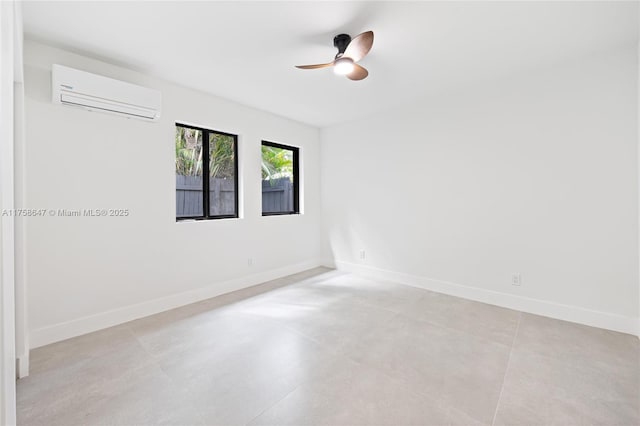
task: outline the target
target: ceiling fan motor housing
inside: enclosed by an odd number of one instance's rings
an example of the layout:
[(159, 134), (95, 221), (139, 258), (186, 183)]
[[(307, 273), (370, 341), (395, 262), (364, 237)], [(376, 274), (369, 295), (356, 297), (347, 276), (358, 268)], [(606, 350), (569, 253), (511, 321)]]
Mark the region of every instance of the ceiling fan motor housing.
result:
[(346, 34), (340, 34), (336, 36), (335, 36), (333, 41), (334, 47), (338, 48), (338, 53), (336, 56), (336, 58), (340, 57), (345, 51), (347, 47), (351, 41), (351, 39), (350, 35)]

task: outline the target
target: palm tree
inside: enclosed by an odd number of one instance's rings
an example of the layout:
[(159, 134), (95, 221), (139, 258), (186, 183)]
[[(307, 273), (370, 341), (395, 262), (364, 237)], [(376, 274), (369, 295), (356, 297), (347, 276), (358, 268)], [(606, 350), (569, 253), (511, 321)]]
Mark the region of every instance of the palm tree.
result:
[(181, 127), (177, 127), (175, 145), (175, 158), (176, 174), (187, 176), (199, 176), (202, 172), (202, 132), (195, 130)]
[[(175, 162), (176, 174), (186, 176), (200, 176), (202, 173), (202, 132), (198, 130), (180, 127), (177, 126), (175, 144)], [(210, 150), (210, 177), (230, 178), (234, 176), (235, 171), (234, 156), (234, 140), (231, 136), (214, 133), (211, 133), (209, 144)]]
[(287, 178), (292, 179), (293, 175), (293, 155), (292, 151), (274, 147), (262, 145), (262, 180), (273, 180), (287, 177)]

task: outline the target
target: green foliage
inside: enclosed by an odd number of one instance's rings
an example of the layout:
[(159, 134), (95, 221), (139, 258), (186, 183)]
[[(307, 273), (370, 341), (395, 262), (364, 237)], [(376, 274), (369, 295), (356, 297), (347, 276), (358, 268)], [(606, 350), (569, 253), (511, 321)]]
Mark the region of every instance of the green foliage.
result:
[(293, 178), (293, 160), (292, 151), (264, 145), (262, 147), (262, 179), (265, 180), (279, 179), (284, 177)]
[(234, 158), (234, 140), (232, 136), (212, 133), (210, 139), (210, 177), (227, 178), (233, 178), (235, 173)]
[(176, 174), (187, 176), (200, 176), (202, 173), (202, 132), (196, 130), (180, 127), (176, 127), (175, 152), (175, 160)]
[[(175, 162), (176, 174), (187, 176), (200, 176), (202, 173), (202, 131), (191, 129), (176, 126), (175, 153)], [(211, 133), (209, 142), (210, 158), (210, 177), (227, 178), (234, 178), (234, 141), (233, 137), (226, 135)]]
[[(177, 126), (175, 138), (175, 164), (176, 174), (187, 176), (201, 176), (203, 171), (202, 164), (202, 142), (203, 135), (202, 131)], [(235, 173), (234, 162), (234, 140), (232, 136), (214, 133), (210, 133), (209, 149), (210, 153), (210, 177), (225, 178), (233, 178)], [(283, 178), (293, 178), (293, 162), (292, 151), (268, 146), (262, 146), (262, 180), (273, 180)]]

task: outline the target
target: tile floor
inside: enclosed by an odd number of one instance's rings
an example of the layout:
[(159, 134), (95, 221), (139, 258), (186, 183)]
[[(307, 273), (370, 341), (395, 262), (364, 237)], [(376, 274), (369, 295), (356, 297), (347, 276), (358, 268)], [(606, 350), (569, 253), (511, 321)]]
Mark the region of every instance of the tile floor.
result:
[(18, 382), (18, 425), (339, 425), (640, 425), (640, 341), (637, 337), (564, 322), (438, 294), (393, 283), (372, 280), (320, 268), (32, 351), (31, 376)]

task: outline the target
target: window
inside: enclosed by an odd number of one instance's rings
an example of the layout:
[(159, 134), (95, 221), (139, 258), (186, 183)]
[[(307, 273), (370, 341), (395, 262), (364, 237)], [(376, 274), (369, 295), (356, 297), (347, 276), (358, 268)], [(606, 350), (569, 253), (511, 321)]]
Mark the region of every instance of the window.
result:
[(180, 124), (176, 124), (175, 146), (176, 192), (176, 220), (187, 219), (205, 219), (238, 218), (238, 181), (237, 136), (221, 132)]
[(299, 167), (298, 163), (299, 149), (294, 147), (263, 141), (262, 146), (262, 212), (263, 216), (272, 215), (295, 214), (299, 213)]

